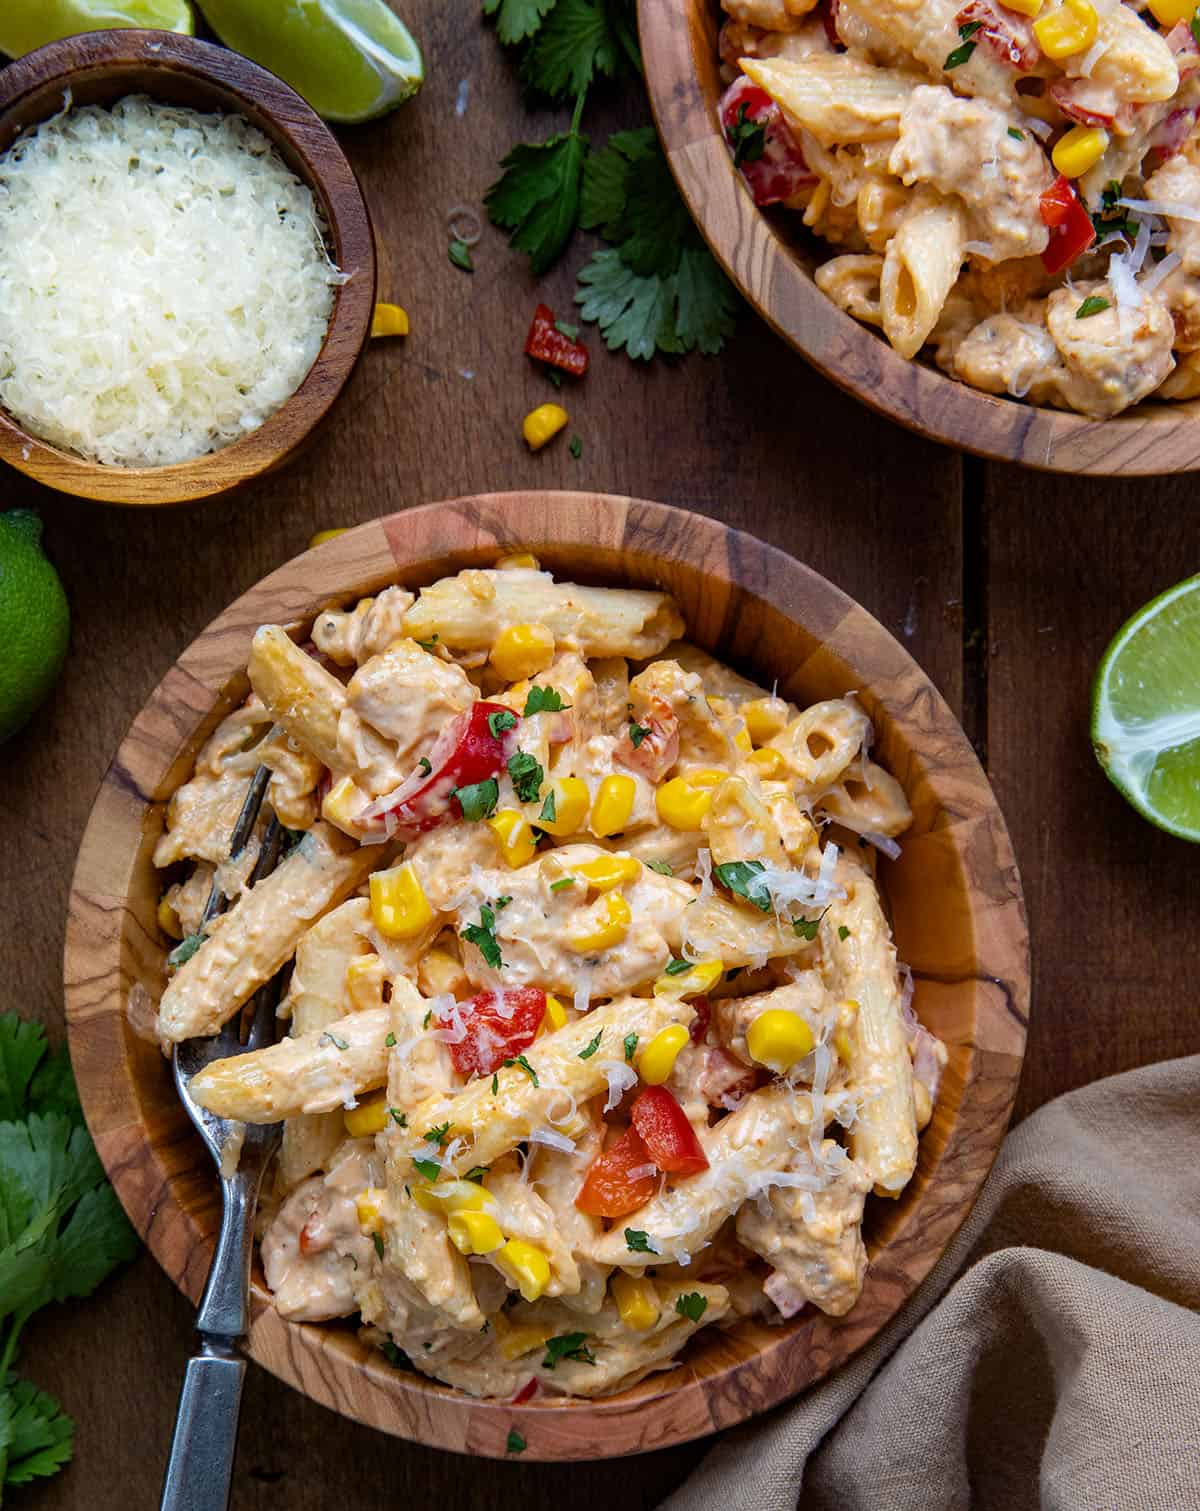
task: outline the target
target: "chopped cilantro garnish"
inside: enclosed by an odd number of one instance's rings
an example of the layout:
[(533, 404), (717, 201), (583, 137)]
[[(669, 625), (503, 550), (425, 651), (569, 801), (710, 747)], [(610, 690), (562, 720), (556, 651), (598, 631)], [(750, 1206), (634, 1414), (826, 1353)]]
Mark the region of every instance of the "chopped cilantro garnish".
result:
[(851, 931), (845, 924), (838, 926), (838, 937), (843, 943), (849, 936), (850, 938)]
[(547, 794), (538, 816), (540, 822), (551, 823), (556, 822), (556, 798), (552, 789)]
[(726, 129), (726, 136), (730, 146), (734, 147), (734, 166), (739, 167), (746, 162), (754, 162), (763, 158), (767, 143), (765, 123), (748, 119), (748, 105), (743, 102), (740, 106), (734, 123)]
[(1007, 134), (1016, 141), (1024, 141), (1024, 133), (1018, 128), (1011, 126), (1007, 128)]
[(554, 1369), (560, 1360), (571, 1359), (594, 1365), (596, 1361), (594, 1353), (586, 1347), (587, 1334), (583, 1332), (573, 1332), (551, 1337), (546, 1342), (546, 1353), (542, 1363), (545, 1369)]
[(540, 1083), (536, 1072), (522, 1053), (513, 1058), (506, 1058), (502, 1063), (504, 1067), (516, 1066), (522, 1069), (529, 1077), (534, 1087), (538, 1088)]
[(397, 1125), (402, 1129), (408, 1126), (406, 1114), (393, 1107), (389, 1107), (388, 1111), (390, 1116)]
[(498, 781), (494, 778), (488, 778), (480, 782), (464, 787), (453, 789), (451, 795), (457, 799), (460, 805), (464, 819), (470, 822), (477, 822), (490, 818), (495, 811), (499, 796)]
[(1189, 29), (1194, 39), (1200, 44), (1200, 10), (1197, 10), (1189, 24)]
[(647, 736), (652, 732), (648, 726), (643, 726), (632, 720), (629, 725), (629, 738), (634, 749), (638, 749)]
[(1110, 301), (1103, 297), (1094, 295), (1086, 297), (1075, 312), (1075, 319), (1084, 319), (1099, 313), (1110, 307)]
[(424, 1031), (428, 1029), (432, 1018), (432, 1008), (425, 1013), (422, 1026)]
[(633, 1252), (658, 1253), (657, 1249), (652, 1246), (648, 1235), (645, 1231), (626, 1228), (624, 1234), (628, 1249)]
[(537, 800), (544, 775), (543, 768), (534, 755), (524, 751), (517, 751), (508, 759), (507, 768), (518, 798), (522, 802), (532, 803)]
[(500, 947), (495, 934), (495, 914), (493, 909), (485, 904), (481, 908), (479, 925), (470, 925), (462, 930), (460, 937), (477, 948), (486, 963), (494, 969), (501, 968), (504, 964)]
[(953, 50), (947, 57), (943, 65), (945, 71), (953, 70), (963, 65), (970, 59), (974, 52), (977, 44), (973, 41), (968, 41)]
[(583, 1050), (579, 1052), (578, 1057), (582, 1060), (586, 1060), (592, 1057), (597, 1051), (600, 1045), (603, 1033), (603, 1029), (601, 1029)]
[(205, 941), (205, 936), (201, 933), (196, 933), (186, 937), (170, 951), (167, 957), (167, 964), (172, 969), (177, 969), (193, 957)]
[(793, 931), (796, 936), (810, 942), (815, 941), (818, 936), (820, 923), (824, 912), (816, 918), (811, 919), (803, 917), (794, 919), (792, 923)]
[(638, 1033), (632, 1032), (624, 1038), (623, 1043), (625, 1059), (627, 1063), (631, 1063), (638, 1043)]
[(495, 899), (494, 907), (496, 911), (501, 911), (510, 904), (513, 899), (511, 895), (501, 895)]
[(693, 1322), (699, 1322), (707, 1308), (708, 1303), (707, 1298), (698, 1292), (683, 1293), (675, 1299), (675, 1312)]
[(577, 460), (581, 458), (583, 448), (583, 444), (581, 439), (577, 434), (572, 436), (567, 447), (571, 456)]
[(327, 1042), (340, 1051), (344, 1051), (348, 1049), (348, 1041), (339, 1038), (331, 1032), (327, 1031), (320, 1036), (318, 1044), (323, 1045)]
[(677, 957), (671, 959), (664, 969), (666, 974), (670, 976), (679, 975), (685, 973), (691, 969), (691, 963), (685, 959)]
[(527, 1446), (526, 1439), (513, 1427), (508, 1431), (506, 1442), (506, 1452), (512, 1454), (519, 1454), (525, 1450)]
[(448, 254), (450, 262), (462, 271), (473, 272), (474, 268), (469, 246), (461, 239), (455, 238), (449, 243)]
[(428, 776), (432, 771), (432, 765), (428, 758), (423, 756), (419, 759), (418, 766), (422, 775)]
[(382, 1237), (379, 1232), (373, 1232), (372, 1238), (377, 1257), (383, 1261), (385, 1251)]
[(395, 1046), (397, 1041), (394, 1033), (389, 1032), (385, 1038), (385, 1047), (390, 1048)]
[(417, 644), (427, 651), (432, 651), (439, 640), (439, 636), (436, 632), (432, 637), (426, 640), (418, 639)]
[(550, 884), (550, 892), (555, 893), (568, 887), (573, 886), (575, 879), (573, 876), (566, 876)]
[(412, 1162), (417, 1171), (426, 1179), (435, 1183), (440, 1173), (441, 1167), (437, 1161), (432, 1159), (414, 1157)]
[(523, 716), (528, 717), (543, 712), (559, 712), (571, 706), (562, 704), (561, 696), (557, 690), (551, 687), (543, 687), (535, 684), (531, 686), (527, 695)]
[(662, 875), (669, 876), (674, 876), (673, 868), (668, 862), (661, 860), (650, 860), (645, 863), (650, 869)]
[(562, 373), (553, 368), (546, 367), (544, 371), (546, 377), (556, 389), (561, 389), (563, 385), (563, 378)]
[(771, 911), (771, 901), (765, 885), (755, 880), (765, 869), (760, 861), (735, 861), (721, 864), (713, 867), (713, 875), (720, 884), (730, 891), (746, 900), (763, 912)]
[(426, 1141), (441, 1147), (448, 1135), (451, 1124), (447, 1121), (441, 1125), (438, 1125), (427, 1130), (423, 1136)]
[(494, 1073), (492, 1078), (491, 1087), (491, 1092), (494, 1097), (498, 1092), (498, 1073)]
[(474, 1167), (464, 1175), (464, 1179), (475, 1183), (480, 1184), (489, 1172), (489, 1166), (478, 1165)]
[(518, 721), (516, 715), (507, 709), (490, 714), (487, 719), (488, 726), (494, 738), (498, 738), (506, 731), (516, 727)]

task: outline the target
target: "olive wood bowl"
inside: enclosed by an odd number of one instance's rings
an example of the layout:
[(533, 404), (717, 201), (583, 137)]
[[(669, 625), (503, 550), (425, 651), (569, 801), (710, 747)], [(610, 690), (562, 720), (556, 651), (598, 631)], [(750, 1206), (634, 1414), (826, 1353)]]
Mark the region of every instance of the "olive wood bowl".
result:
[(233, 51), (185, 36), (158, 31), (124, 29), (76, 35), (43, 47), (0, 70), (0, 154), (25, 131), (62, 110), (67, 90), (74, 105), (110, 105), (129, 94), (145, 94), (159, 101), (203, 111), (241, 114), (269, 137), (298, 178), (313, 191), (324, 218), (330, 255), (350, 280), (337, 289), (326, 337), (316, 360), (298, 389), (261, 427), (223, 449), (186, 462), (150, 468), (103, 465), (64, 451), (29, 433), (0, 407), (0, 458), (38, 481), (69, 494), (110, 503), (150, 506), (191, 501), (230, 491), (292, 460), (327, 415), (350, 376), (368, 340), (375, 299), (376, 267), (371, 221), (359, 185), (334, 136), (304, 100), (277, 77)]
[(845, 313), (814, 285), (812, 271), (831, 253), (803, 229), (798, 212), (759, 209), (734, 165), (718, 122), (717, 105), (722, 92), (717, 42), (721, 13), (717, 0), (639, 0), (639, 20), (647, 83), (661, 139), (683, 197), (718, 261), (756, 312), (826, 377), (883, 415), (924, 436), (982, 456), (1052, 471), (1103, 476), (1175, 473), (1200, 468), (1200, 401), (1148, 401), (1115, 418), (1099, 421), (982, 392), (945, 375), (927, 362), (902, 359), (880, 334)]
[(785, 1400), (845, 1362), (894, 1315), (936, 1262), (972, 1205), (1004, 1136), (1023, 1059), (1030, 989), (1028, 942), (1019, 876), (1003, 818), (970, 745), (940, 694), (905, 650), (873, 617), (808, 567), (754, 538), (708, 519), (653, 503), (585, 493), (522, 492), (465, 498), (394, 514), (360, 526), (289, 562), (242, 596), (191, 643), (140, 712), (104, 779), (81, 846), (70, 898), (64, 959), (70, 1049), (86, 1115), (105, 1167), (133, 1222), (171, 1279), (194, 1301), (201, 1294), (218, 1226), (218, 1187), (211, 1161), (190, 1127), (151, 1029), (169, 945), (155, 923), (160, 883), (150, 860), (170, 794), (187, 776), (199, 744), (248, 691), (245, 664), (255, 627), (277, 621), (303, 633), (319, 612), (398, 582), (416, 587), (517, 548), (531, 550), (558, 576), (614, 585), (660, 586), (678, 599), (695, 642), (802, 704), (855, 691), (875, 724), (877, 756), (901, 781), (915, 813), (899, 859), (880, 868), (900, 955), (913, 971), (916, 1011), (949, 1048), (949, 1062), (931, 1124), (921, 1138), (918, 1172), (899, 1200), (870, 1199), (866, 1235), (871, 1262), (858, 1305), (841, 1320), (810, 1310), (774, 1327), (748, 1322), (699, 1334), (674, 1366), (617, 1395), (594, 1400), (479, 1401), (416, 1374), (398, 1371), (358, 1340), (354, 1325), (286, 1323), (272, 1308), (256, 1265), (248, 1355), (323, 1405), (393, 1434), (454, 1451), (501, 1457), (513, 1426), (527, 1442), (526, 1459), (571, 1460), (630, 1454), (702, 1437)]

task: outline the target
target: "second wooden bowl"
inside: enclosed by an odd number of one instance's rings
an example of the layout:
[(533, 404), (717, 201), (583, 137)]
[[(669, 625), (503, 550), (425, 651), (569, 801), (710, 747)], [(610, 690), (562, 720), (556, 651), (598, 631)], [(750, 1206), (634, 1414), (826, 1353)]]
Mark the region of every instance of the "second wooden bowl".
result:
[(38, 481), (70, 494), (104, 502), (135, 505), (174, 504), (226, 492), (289, 462), (323, 421), (349, 378), (368, 340), (375, 299), (376, 267), (371, 221), (359, 185), (334, 136), (305, 101), (277, 77), (233, 51), (187, 37), (159, 31), (116, 30), (78, 35), (45, 46), (0, 70), (0, 152), (5, 152), (22, 132), (61, 111), (68, 92), (73, 105), (109, 105), (134, 93), (205, 112), (222, 111), (242, 115), (269, 137), (293, 171), (313, 192), (325, 221), (330, 254), (349, 280), (338, 289), (323, 347), (300, 387), (260, 428), (224, 449), (187, 462), (155, 468), (105, 466), (68, 453), (25, 431), (0, 407), (0, 458)]
[(932, 1123), (922, 1138), (918, 1171), (900, 1200), (869, 1202), (867, 1280), (858, 1305), (841, 1320), (810, 1311), (777, 1328), (747, 1323), (699, 1335), (675, 1367), (615, 1396), (594, 1400), (477, 1401), (416, 1374), (398, 1372), (358, 1341), (353, 1326), (288, 1324), (275, 1312), (256, 1274), (249, 1356), (324, 1405), (394, 1434), (455, 1451), (502, 1457), (514, 1426), (528, 1444), (525, 1458), (568, 1460), (632, 1454), (703, 1436), (783, 1401), (846, 1361), (890, 1319), (932, 1267), (971, 1207), (1005, 1132), (1024, 1052), (1029, 994), (1028, 944), (1019, 878), (1003, 819), (969, 744), (943, 699), (904, 649), (875, 619), (810, 569), (767, 545), (715, 522), (656, 504), (589, 494), (521, 493), (473, 497), (411, 510), (359, 527), (285, 565), (238, 600), (185, 651), (138, 716), (107, 774), (83, 839), (70, 900), (64, 975), (71, 1052), (88, 1122), (106, 1169), (133, 1221), (170, 1277), (194, 1301), (202, 1290), (218, 1225), (218, 1188), (211, 1162), (187, 1120), (152, 1032), (153, 1012), (165, 982), (165, 944), (155, 920), (160, 883), (150, 860), (169, 795), (186, 777), (200, 742), (247, 693), (246, 657), (256, 626), (274, 621), (306, 629), (318, 613), (398, 581), (413, 588), (518, 548), (533, 550), (557, 576), (618, 585), (662, 586), (679, 600), (693, 640), (797, 701), (810, 702), (856, 690), (876, 730), (875, 753), (903, 784), (916, 815), (898, 860), (881, 871), (901, 957), (912, 969), (918, 1015), (948, 1044), (950, 1060)]
[(1105, 476), (1173, 473), (1200, 468), (1200, 400), (1175, 403), (1149, 401), (1116, 418), (1101, 421), (986, 394), (941, 373), (931, 365), (901, 358), (880, 335), (841, 311), (812, 281), (816, 243), (804, 234), (798, 213), (758, 210), (733, 164), (716, 116), (722, 90), (716, 41), (722, 13), (717, 0), (638, 0), (646, 77), (659, 131), (676, 180), (698, 226), (727, 273), (759, 315), (827, 377), (878, 412), (927, 437), (990, 458), (1013, 461), (1044, 470)]

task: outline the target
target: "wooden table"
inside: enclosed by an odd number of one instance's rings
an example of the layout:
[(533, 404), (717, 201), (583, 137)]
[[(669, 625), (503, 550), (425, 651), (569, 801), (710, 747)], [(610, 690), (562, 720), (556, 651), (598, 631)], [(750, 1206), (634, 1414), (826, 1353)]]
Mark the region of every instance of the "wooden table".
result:
[[(181, 648), (235, 595), (306, 544), (312, 533), (420, 502), (484, 489), (579, 486), (642, 495), (717, 515), (799, 556), (866, 605), (909, 646), (957, 711), (985, 761), (1014, 834), (1035, 942), (1035, 1009), (1017, 1115), (1072, 1087), (1146, 1062), (1200, 1051), (1200, 1015), (1188, 1010), (1196, 901), (1196, 853), (1139, 820), (1102, 777), (1086, 736), (1090, 678), (1108, 638), (1131, 610), (1197, 568), (1200, 526), (1192, 479), (1087, 484), (984, 464), (919, 441), (832, 389), (747, 313), (723, 357), (638, 368), (596, 347), (590, 376), (567, 400), (584, 451), (576, 461), (562, 441), (534, 457), (519, 440), (521, 416), (551, 393), (520, 353), (533, 304), (540, 295), (566, 315), (583, 241), (536, 291), (522, 260), (489, 228), (468, 277), (447, 262), (447, 210), (480, 201), (503, 150), (549, 126), (524, 114), (510, 69), (470, 3), (407, 0), (403, 8), (425, 46), (431, 78), (419, 102), (383, 123), (343, 134), (376, 218), (382, 257), (381, 293), (410, 309), (412, 337), (370, 350), (333, 424), (302, 463), (243, 498), (179, 511), (125, 512), (42, 493), (10, 473), (0, 480), (0, 507), (37, 506), (73, 605), (73, 648), (56, 700), (1, 751), (0, 946), (9, 1006), (62, 1030), (60, 956), (65, 902), (76, 848), (99, 780), (128, 723)], [(475, 1463), (406, 1444), (342, 1421), (254, 1369), (247, 1390), (233, 1504), (237, 1511), (325, 1511), (329, 1507), (552, 1508), (651, 1507), (702, 1455), (703, 1444), (595, 1467)], [(21, 1365), (78, 1419), (77, 1464), (54, 1482), (13, 1497), (22, 1507), (133, 1511), (156, 1505), (183, 1363), (191, 1348), (191, 1310), (146, 1255), (87, 1303), (44, 1314), (27, 1334)], [(599, 107), (592, 132), (637, 119)]]

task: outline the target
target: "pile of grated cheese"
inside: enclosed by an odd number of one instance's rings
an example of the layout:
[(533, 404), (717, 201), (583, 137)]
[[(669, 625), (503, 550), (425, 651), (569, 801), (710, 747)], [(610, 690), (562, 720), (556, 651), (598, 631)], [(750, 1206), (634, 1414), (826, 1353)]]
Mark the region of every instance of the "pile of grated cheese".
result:
[(329, 260), (317, 203), (263, 134), (238, 115), (207, 115), (131, 96), (112, 107), (66, 108), (0, 156), (0, 402), (24, 428), (61, 448), (107, 465), (156, 466), (185, 461), (229, 445), (261, 426), (299, 387), (321, 349), (338, 285), (346, 280)]

